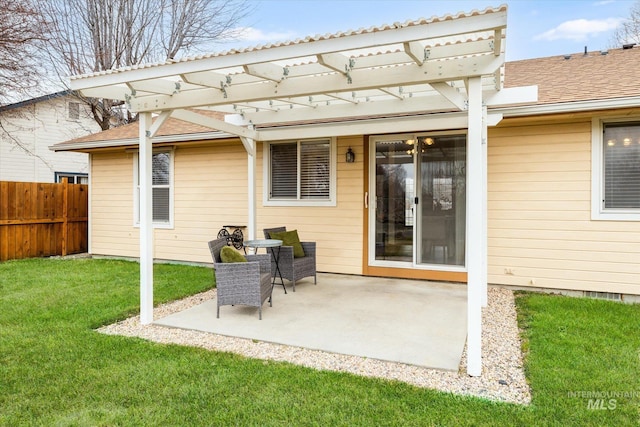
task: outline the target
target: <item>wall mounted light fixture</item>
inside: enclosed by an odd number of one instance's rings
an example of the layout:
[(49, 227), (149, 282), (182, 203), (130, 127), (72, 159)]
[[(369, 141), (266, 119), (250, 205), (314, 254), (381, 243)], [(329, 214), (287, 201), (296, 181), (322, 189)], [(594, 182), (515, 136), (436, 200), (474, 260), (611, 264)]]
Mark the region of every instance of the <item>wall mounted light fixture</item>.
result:
[(354, 163), (355, 161), (355, 154), (352, 150), (351, 147), (349, 147), (346, 153), (345, 158), (346, 162), (349, 163)]

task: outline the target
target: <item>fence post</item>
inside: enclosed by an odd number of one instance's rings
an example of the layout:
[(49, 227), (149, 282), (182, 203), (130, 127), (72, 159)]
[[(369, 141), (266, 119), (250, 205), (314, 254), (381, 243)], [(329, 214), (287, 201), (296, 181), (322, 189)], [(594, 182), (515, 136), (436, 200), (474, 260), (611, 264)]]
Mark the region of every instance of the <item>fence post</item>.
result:
[(63, 218), (62, 227), (62, 256), (67, 256), (68, 226), (68, 190), (69, 192), (68, 178), (64, 177), (62, 180), (63, 190), (63, 205), (62, 220)]

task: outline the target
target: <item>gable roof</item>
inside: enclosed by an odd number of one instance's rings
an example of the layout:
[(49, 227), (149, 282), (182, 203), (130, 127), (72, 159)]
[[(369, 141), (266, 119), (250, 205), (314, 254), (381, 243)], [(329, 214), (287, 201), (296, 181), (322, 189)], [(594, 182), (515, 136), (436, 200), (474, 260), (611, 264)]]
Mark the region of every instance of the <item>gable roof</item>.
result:
[[(504, 88), (538, 85), (538, 102), (514, 108), (514, 115), (520, 114), (524, 109), (528, 109), (528, 114), (541, 113), (541, 107), (560, 105), (560, 110), (572, 104), (577, 108), (584, 108), (583, 102), (594, 102), (594, 108), (602, 105), (602, 101), (616, 99), (627, 99), (635, 105), (640, 107), (640, 48), (614, 49), (603, 52), (598, 51), (561, 56), (554, 56), (509, 62), (505, 63), (504, 80)], [(58, 144), (51, 148), (57, 151), (107, 146), (136, 145), (139, 129), (136, 123), (127, 125)], [(169, 141), (223, 138), (234, 136), (223, 132), (216, 132), (207, 127), (201, 126), (174, 118), (170, 118), (163, 124), (154, 140), (165, 140)], [(222, 119), (223, 114), (199, 109), (198, 113)]]

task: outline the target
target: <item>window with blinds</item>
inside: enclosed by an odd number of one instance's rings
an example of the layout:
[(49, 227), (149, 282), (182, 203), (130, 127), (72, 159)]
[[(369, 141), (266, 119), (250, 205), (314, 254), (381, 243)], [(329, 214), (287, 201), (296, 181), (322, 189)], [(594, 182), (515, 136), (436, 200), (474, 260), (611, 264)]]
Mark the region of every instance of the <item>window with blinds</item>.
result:
[(604, 124), (603, 141), (603, 209), (640, 209), (640, 122), (626, 122), (628, 123)]
[(331, 200), (331, 142), (327, 139), (320, 140), (300, 141), (282, 143), (275, 143), (270, 145), (270, 200)]
[[(152, 218), (154, 223), (159, 224), (171, 224), (171, 187), (172, 183), (171, 174), (171, 152), (154, 152), (152, 159)], [(135, 161), (136, 175), (136, 223), (139, 223), (139, 216), (140, 196), (138, 159), (136, 155)]]

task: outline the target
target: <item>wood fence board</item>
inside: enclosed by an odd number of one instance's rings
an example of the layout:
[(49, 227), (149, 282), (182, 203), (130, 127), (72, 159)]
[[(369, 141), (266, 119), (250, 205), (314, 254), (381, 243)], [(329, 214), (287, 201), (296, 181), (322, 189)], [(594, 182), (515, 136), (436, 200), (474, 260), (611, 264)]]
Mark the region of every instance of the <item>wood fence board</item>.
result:
[(80, 253), (88, 251), (88, 186), (84, 184), (66, 184), (8, 182), (0, 182), (0, 261), (24, 258)]

